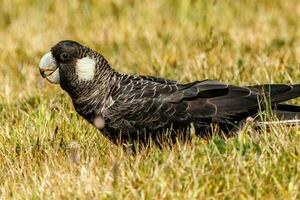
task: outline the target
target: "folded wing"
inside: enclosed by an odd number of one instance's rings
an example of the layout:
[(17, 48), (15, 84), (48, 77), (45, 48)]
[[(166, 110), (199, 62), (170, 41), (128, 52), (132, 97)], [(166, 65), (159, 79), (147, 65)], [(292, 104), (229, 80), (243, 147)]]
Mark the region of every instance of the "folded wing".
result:
[(117, 90), (113, 94), (114, 103), (110, 108), (106, 110), (105, 116), (109, 118), (111, 124), (117, 128), (120, 126), (127, 126), (131, 130), (144, 129), (154, 130), (172, 124), (185, 126), (192, 122), (211, 121), (220, 121), (232, 118), (239, 119), (239, 117), (249, 116), (258, 111), (259, 105), (263, 103), (264, 99), (269, 99), (272, 105), (300, 96), (300, 85), (262, 85), (239, 87), (225, 84), (212, 80), (198, 81), (186, 84), (178, 84), (177, 82), (167, 81), (160, 79), (149, 78), (142, 78), (133, 80), (127, 79), (120, 83)]

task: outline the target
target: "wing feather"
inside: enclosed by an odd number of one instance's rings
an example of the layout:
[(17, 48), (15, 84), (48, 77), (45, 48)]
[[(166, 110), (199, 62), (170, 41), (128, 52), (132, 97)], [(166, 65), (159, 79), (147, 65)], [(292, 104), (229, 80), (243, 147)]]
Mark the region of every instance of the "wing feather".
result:
[[(155, 130), (173, 123), (185, 125), (194, 122), (204, 123), (212, 121), (224, 121), (229, 118), (233, 118), (244, 117), (243, 113), (251, 115), (253, 112), (257, 112), (260, 103), (265, 94), (272, 98), (274, 103), (287, 99), (291, 96), (299, 96), (300, 92), (300, 86), (276, 85), (267, 85), (239, 87), (225, 84), (212, 80), (197, 81), (186, 84), (179, 84), (178, 82), (154, 77), (136, 77), (130, 80), (127, 78), (118, 84), (118, 88), (112, 98), (115, 102), (104, 114), (107, 118), (112, 119), (114, 123), (110, 123), (114, 128), (119, 128), (125, 124), (130, 127), (128, 129), (140, 130), (145, 129)], [(267, 94), (263, 91), (269, 88)]]

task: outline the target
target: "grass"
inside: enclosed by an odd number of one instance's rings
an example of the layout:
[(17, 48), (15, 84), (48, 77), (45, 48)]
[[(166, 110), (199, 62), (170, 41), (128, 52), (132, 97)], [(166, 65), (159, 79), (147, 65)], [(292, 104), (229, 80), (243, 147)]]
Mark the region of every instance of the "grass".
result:
[[(296, 0), (250, 0), (240, 1), (226, 0), (202, 1), (190, 0), (142, 1), (126, 0), (78, 1), (0, 0), (0, 165), (0, 199), (299, 199), (300, 175), (300, 137), (297, 127), (287, 127), (273, 126), (268, 130), (263, 129), (258, 133), (250, 126), (231, 139), (220, 139), (217, 135), (207, 142), (195, 137), (190, 144), (176, 144), (173, 149), (164, 149), (150, 148), (135, 156), (129, 155), (120, 148), (112, 144), (76, 114), (67, 95), (57, 86), (51, 85), (41, 79), (37, 66), (41, 56), (60, 40), (67, 39), (77, 40), (104, 54), (114, 68), (123, 72), (160, 76), (185, 82), (207, 78), (216, 79), (233, 84), (245, 85), (260, 83), (299, 83), (300, 71), (300, 2)], [(300, 103), (297, 99), (292, 103)]]

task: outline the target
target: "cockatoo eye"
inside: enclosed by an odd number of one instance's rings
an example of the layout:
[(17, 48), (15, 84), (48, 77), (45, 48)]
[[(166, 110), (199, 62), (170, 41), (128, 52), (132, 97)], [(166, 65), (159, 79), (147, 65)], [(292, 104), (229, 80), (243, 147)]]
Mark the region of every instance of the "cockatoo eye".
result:
[(59, 59), (63, 62), (65, 62), (69, 61), (70, 57), (68, 53), (64, 52), (62, 52), (59, 57), (61, 58)]

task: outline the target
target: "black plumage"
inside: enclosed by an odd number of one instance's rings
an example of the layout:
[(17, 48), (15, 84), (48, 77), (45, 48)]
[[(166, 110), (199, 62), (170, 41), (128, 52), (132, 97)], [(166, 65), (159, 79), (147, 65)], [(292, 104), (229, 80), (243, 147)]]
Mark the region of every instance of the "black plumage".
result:
[[(88, 121), (96, 126), (106, 136), (114, 142), (139, 139), (145, 141), (150, 137), (155, 137), (160, 133), (165, 133), (167, 129), (172, 132), (186, 132), (192, 124), (195, 128), (196, 134), (201, 135), (208, 133), (212, 124), (218, 124), (224, 133), (228, 133), (250, 116), (257, 117), (260, 108), (264, 109), (264, 101), (268, 100), (272, 109), (276, 110), (280, 117), (294, 118), (299, 115), (300, 108), (296, 106), (282, 105), (281, 102), (300, 96), (300, 85), (271, 84), (240, 87), (226, 84), (213, 80), (206, 80), (183, 84), (176, 81), (148, 76), (136, 76), (119, 73), (113, 70), (102, 55), (74, 41), (62, 41), (55, 45), (51, 50), (52, 62), (56, 65), (49, 70), (41, 60), (40, 69), (43, 77), (51, 77), (45, 71), (59, 72), (59, 84), (71, 97), (76, 111)], [(95, 62), (95, 68), (90, 79), (81, 79), (78, 70), (78, 64), (82, 58), (92, 59), (91, 63)], [(80, 71), (86, 77), (89, 72), (89, 64), (83, 64), (87, 71)]]

